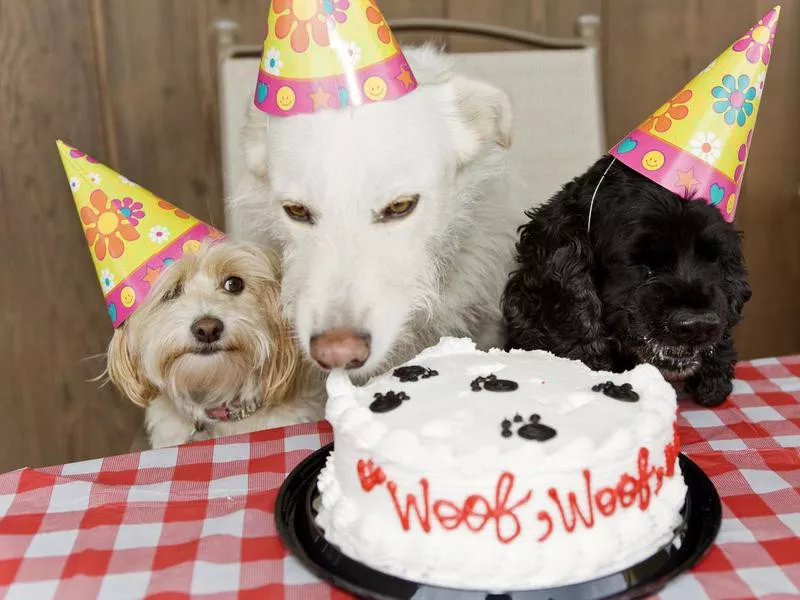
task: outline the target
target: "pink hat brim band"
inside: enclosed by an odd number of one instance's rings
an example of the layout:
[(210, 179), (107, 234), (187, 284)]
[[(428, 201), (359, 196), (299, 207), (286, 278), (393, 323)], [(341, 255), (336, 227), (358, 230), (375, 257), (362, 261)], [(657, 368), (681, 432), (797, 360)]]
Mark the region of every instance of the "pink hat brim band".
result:
[(396, 99), (415, 89), (418, 84), (403, 54), (399, 52), (388, 60), (379, 62), (352, 72), (349, 76), (342, 74), (308, 80), (283, 78), (260, 70), (254, 100), (256, 106), (266, 113), (278, 116), (288, 116), (311, 113), (327, 109), (336, 109)]
[(704, 199), (718, 209), (727, 222), (733, 222), (738, 196), (738, 184), (708, 163), (696, 156), (642, 130), (637, 128), (617, 144), (610, 152), (619, 161), (665, 188), (686, 199)]

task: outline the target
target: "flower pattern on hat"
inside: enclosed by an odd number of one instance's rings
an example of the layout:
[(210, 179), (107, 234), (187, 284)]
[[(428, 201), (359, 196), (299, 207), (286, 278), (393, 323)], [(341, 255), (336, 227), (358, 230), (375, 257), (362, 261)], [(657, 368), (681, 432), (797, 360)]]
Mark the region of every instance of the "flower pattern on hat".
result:
[(283, 63), (280, 57), (281, 55), (280, 51), (276, 48), (272, 47), (267, 52), (263, 60), (262, 69), (268, 73), (274, 75), (280, 75), (280, 73)]
[(170, 233), (169, 229), (162, 225), (158, 225), (152, 228), (151, 228), (148, 234), (150, 241), (159, 244), (163, 244), (170, 239)]
[(716, 136), (717, 135), (710, 131), (708, 132), (698, 132), (694, 138), (690, 140), (691, 152), (709, 164), (713, 164), (721, 156), (722, 140)]
[(115, 285), (115, 278), (109, 269), (102, 269), (100, 276), (101, 286), (104, 292), (109, 292)]
[(366, 11), (366, 16), (369, 22), (378, 27), (376, 31), (378, 39), (385, 44), (389, 44), (392, 38), (390, 30), (382, 14), (377, 5), (377, 0), (368, 0), (370, 5)]
[(672, 125), (672, 121), (684, 119), (689, 113), (689, 109), (685, 104), (691, 100), (693, 94), (691, 90), (684, 89), (674, 96), (660, 107), (645, 123), (642, 127), (647, 130), (651, 128), (660, 133), (668, 131)]
[(276, 14), (280, 15), (275, 23), (275, 35), (280, 39), (290, 38), (291, 46), (295, 52), (302, 53), (307, 50), (311, 39), (320, 46), (328, 46), (330, 42), (327, 27), (328, 18), (323, 8), (321, 0), (273, 0), (272, 6)]
[(747, 60), (752, 63), (756, 63), (760, 61), (766, 66), (769, 62), (773, 47), (778, 18), (778, 12), (773, 8), (753, 27), (743, 36), (733, 44), (732, 49), (736, 52), (744, 52)]
[(715, 86), (711, 91), (714, 98), (722, 99), (713, 103), (713, 111), (724, 115), (725, 124), (732, 125), (736, 123), (743, 127), (748, 117), (753, 114), (753, 101), (756, 96), (756, 88), (750, 85), (750, 78), (747, 74), (740, 75), (737, 80), (733, 75), (727, 74), (722, 79), (722, 85)]
[(739, 182), (743, 173), (745, 167), (750, 145), (752, 140), (753, 130), (751, 129), (748, 134), (746, 142), (740, 145), (737, 153), (737, 157), (739, 161), (734, 173), (734, 181)]
[(98, 260), (103, 260), (107, 254), (116, 259), (122, 256), (125, 250), (125, 242), (131, 242), (139, 239), (139, 233), (115, 207), (110, 203), (106, 193), (99, 189), (92, 192), (90, 198), (90, 206), (85, 206), (80, 209), (80, 217), (85, 226), (85, 234), (88, 244), (93, 247), (94, 253)]
[(117, 199), (112, 200), (112, 203), (119, 213), (129, 221), (134, 226), (138, 225), (140, 219), (144, 218), (145, 214), (142, 203), (134, 201), (131, 197), (126, 197), (121, 200)]

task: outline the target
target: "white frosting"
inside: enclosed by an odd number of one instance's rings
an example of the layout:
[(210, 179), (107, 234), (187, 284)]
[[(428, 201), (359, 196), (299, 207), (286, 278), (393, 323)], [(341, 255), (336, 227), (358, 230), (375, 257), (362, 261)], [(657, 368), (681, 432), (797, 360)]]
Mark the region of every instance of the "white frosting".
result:
[[(334, 427), (335, 451), (318, 480), (322, 499), (318, 520), (328, 540), (351, 557), (384, 572), (430, 584), (491, 591), (548, 587), (595, 578), (637, 563), (672, 541), (686, 489), (676, 460), (673, 475), (658, 477), (652, 470), (665, 470), (665, 447), (672, 447), (676, 408), (675, 391), (650, 364), (623, 374), (592, 371), (579, 362), (558, 358), (546, 352), (479, 352), (470, 340), (446, 338), (408, 363), (437, 371), (438, 375), (406, 383), (389, 373), (360, 388), (353, 387), (343, 371), (329, 375), (326, 416)], [(639, 396), (638, 402), (621, 402), (591, 389), (596, 383), (630, 383)], [(515, 433), (534, 413), (540, 416), (540, 423), (555, 430), (556, 436), (545, 441), (528, 440)], [(471, 391), (472, 379), (493, 374), (520, 385), (512, 392)], [(410, 398), (390, 412), (376, 413), (369, 409), (376, 393), (405, 392)], [(620, 506), (619, 494), (606, 490), (600, 498), (617, 503), (615, 510), (603, 515), (597, 497), (602, 488), (616, 488), (626, 473), (626, 507)], [(358, 474), (370, 460), (386, 477), (366, 491)], [(641, 448), (648, 454), (645, 486), (640, 475)], [(570, 494), (586, 518), (588, 525), (570, 509)], [(502, 437), (502, 421), (511, 420), (512, 436)], [(421, 516), (407, 506), (409, 494), (415, 497)], [(465, 502), (473, 507), (463, 518)], [(517, 413), (524, 421), (512, 422)], [(646, 508), (639, 504), (647, 494)]]

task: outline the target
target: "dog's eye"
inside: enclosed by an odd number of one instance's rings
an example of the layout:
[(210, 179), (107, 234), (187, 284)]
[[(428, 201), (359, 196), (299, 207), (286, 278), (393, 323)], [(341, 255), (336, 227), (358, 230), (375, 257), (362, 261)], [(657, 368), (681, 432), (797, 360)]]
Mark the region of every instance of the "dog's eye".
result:
[(162, 302), (168, 302), (176, 299), (182, 294), (183, 290), (183, 285), (181, 281), (178, 281), (172, 289), (168, 290), (162, 297)]
[(239, 294), (244, 290), (245, 286), (244, 280), (237, 276), (231, 276), (226, 279), (223, 284), (223, 289), (228, 292), (232, 294)]
[(305, 222), (313, 224), (314, 218), (310, 210), (302, 204), (284, 204), (283, 208), (286, 214), (293, 220), (301, 222)]
[(417, 195), (400, 197), (389, 204), (382, 210), (379, 216), (379, 220), (396, 219), (403, 218), (414, 212), (419, 200), (419, 195)]

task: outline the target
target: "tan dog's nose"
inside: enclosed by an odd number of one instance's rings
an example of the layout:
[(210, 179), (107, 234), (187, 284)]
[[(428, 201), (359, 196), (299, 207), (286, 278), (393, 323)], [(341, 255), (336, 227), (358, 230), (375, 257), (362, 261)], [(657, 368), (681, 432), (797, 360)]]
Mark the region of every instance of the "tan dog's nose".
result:
[(224, 327), (223, 321), (215, 317), (204, 317), (197, 320), (191, 325), (190, 330), (197, 341), (203, 343), (212, 343), (218, 341), (221, 337)]
[(324, 332), (311, 338), (310, 351), (311, 356), (323, 369), (343, 368), (352, 369), (361, 367), (366, 361), (370, 354), (370, 336), (349, 328), (335, 328)]

